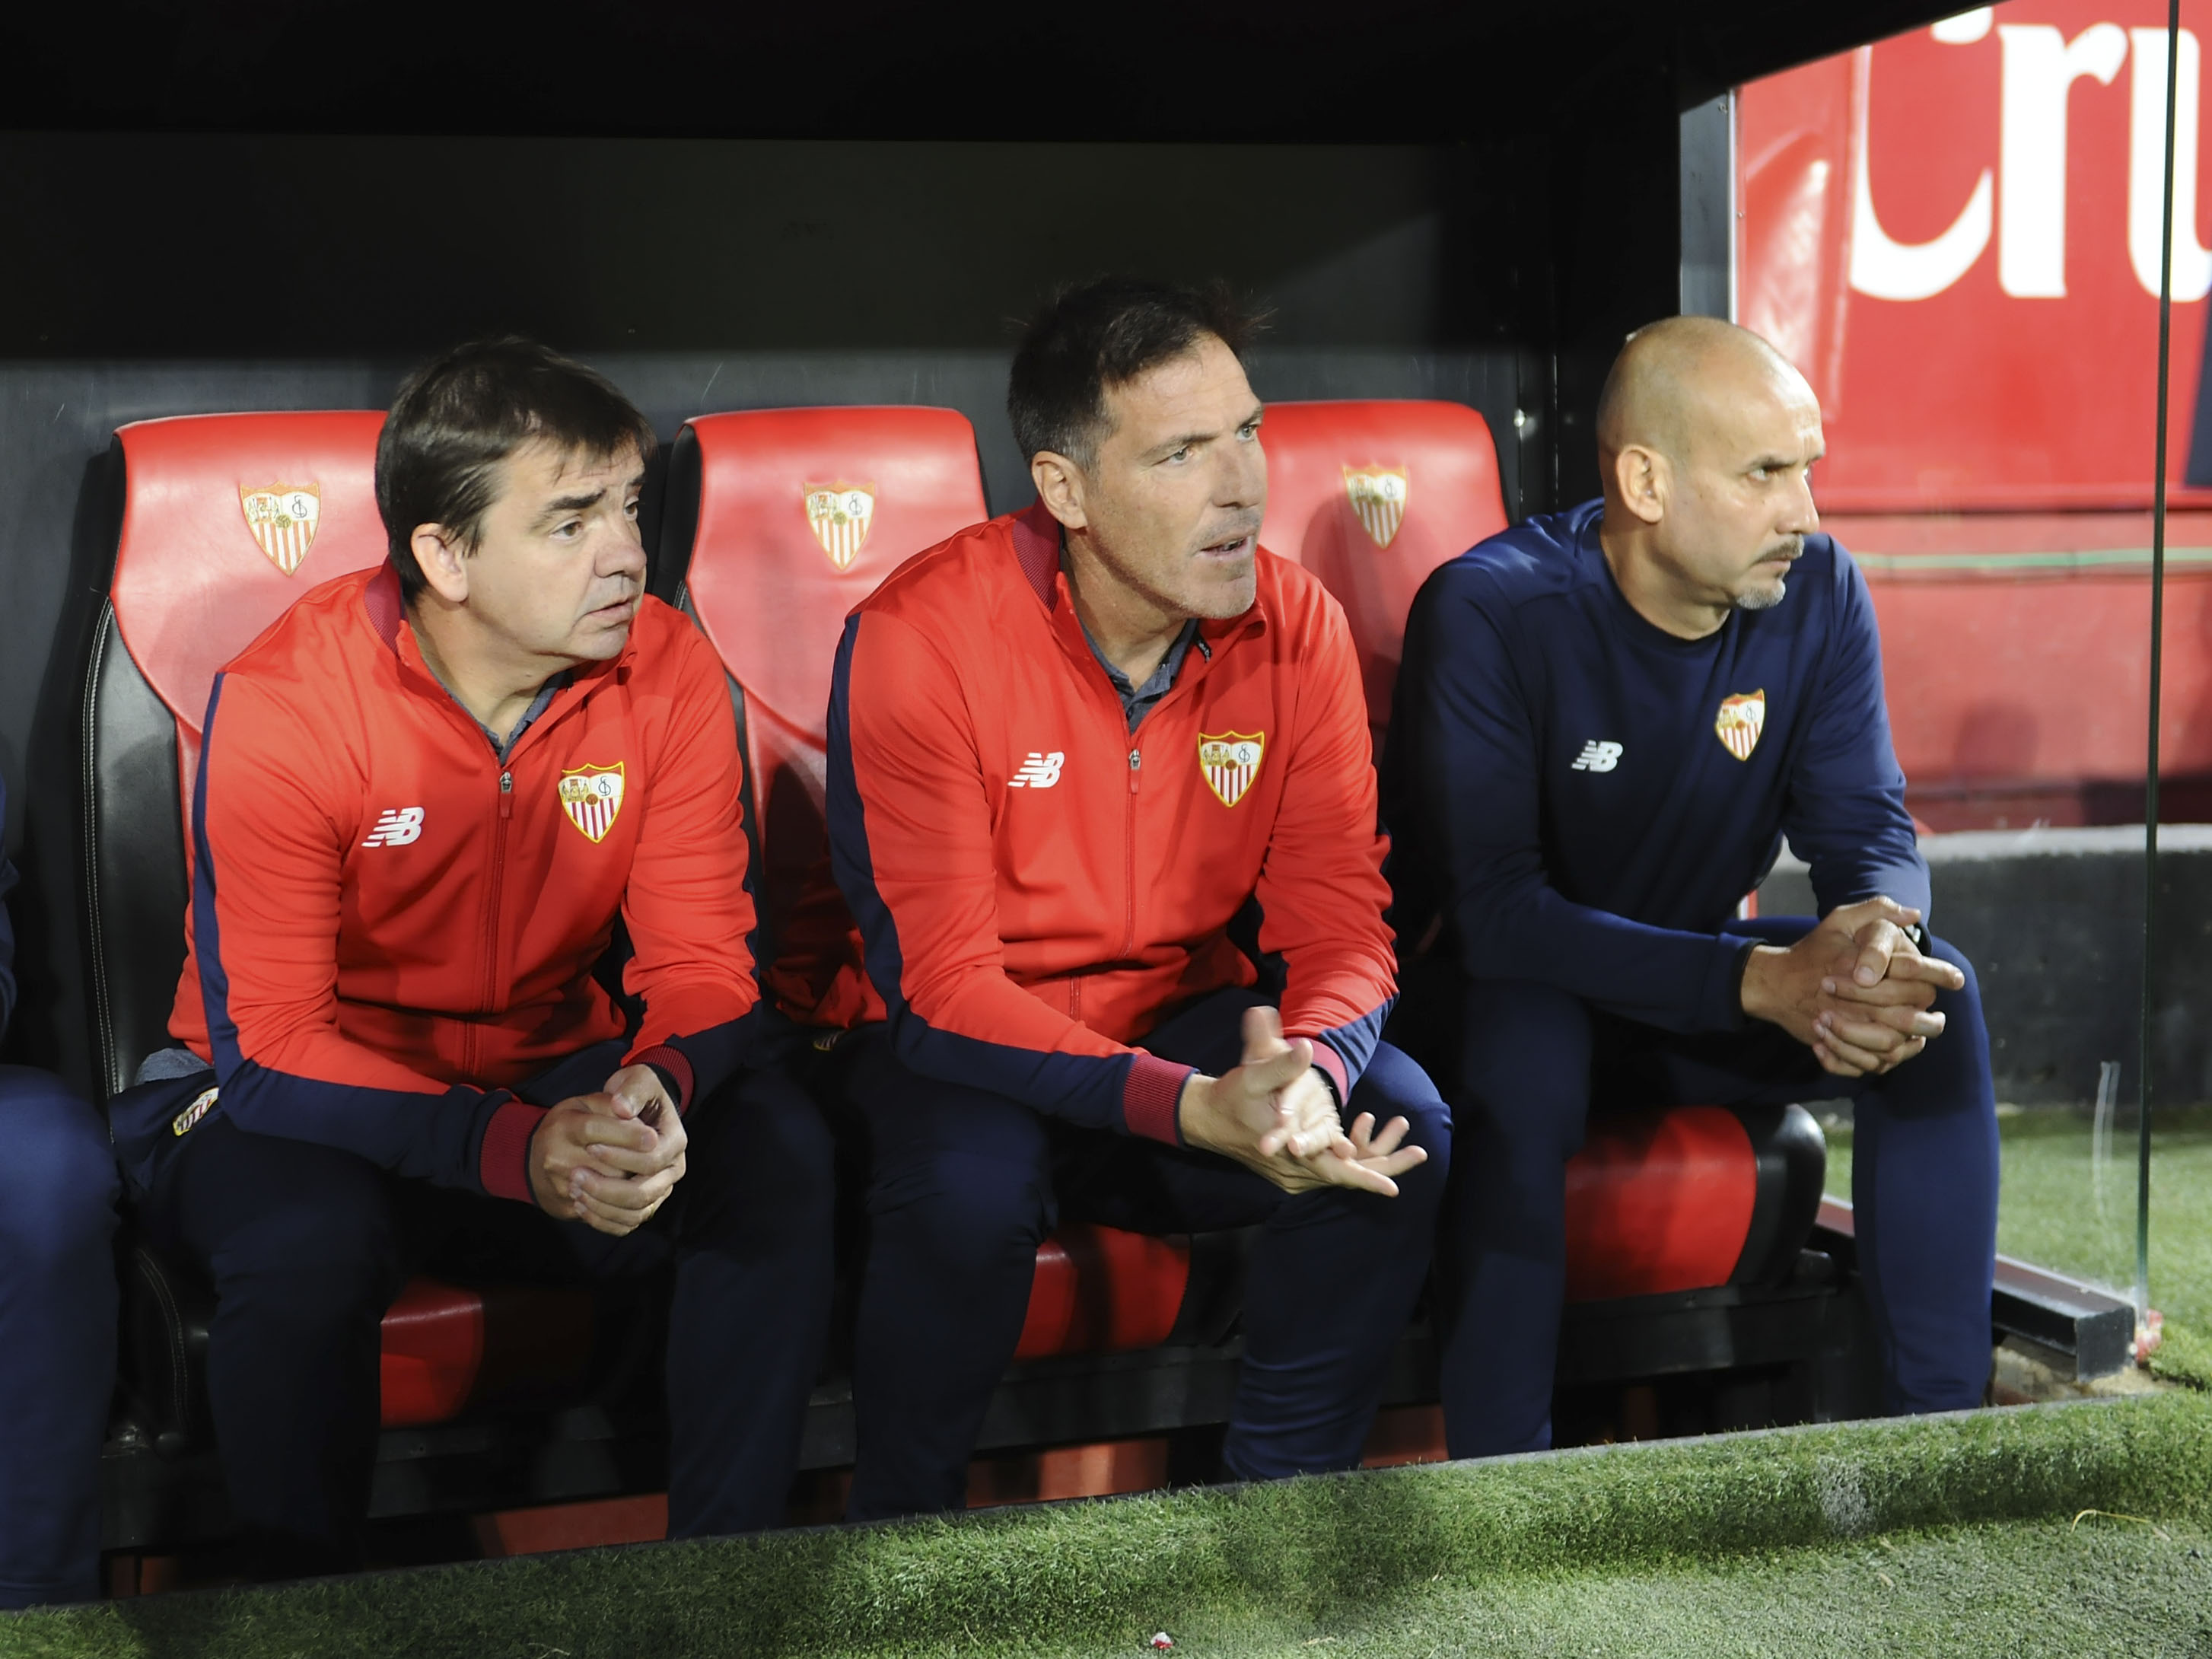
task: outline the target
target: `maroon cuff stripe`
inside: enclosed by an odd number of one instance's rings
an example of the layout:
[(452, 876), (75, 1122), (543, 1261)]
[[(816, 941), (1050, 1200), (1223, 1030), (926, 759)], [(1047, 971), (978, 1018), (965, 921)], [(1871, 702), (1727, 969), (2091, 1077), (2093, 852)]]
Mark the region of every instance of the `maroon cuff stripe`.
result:
[(690, 1060), (681, 1051), (664, 1043), (635, 1054), (626, 1064), (647, 1064), (659, 1069), (674, 1079), (677, 1107), (680, 1115), (688, 1109), (695, 1089), (695, 1074)]
[(528, 1203), (534, 1203), (528, 1170), (528, 1156), (532, 1137), (546, 1110), (511, 1097), (497, 1108), (486, 1128), (480, 1146), (478, 1177), (484, 1190), (489, 1195)]
[(1346, 1105), (1351, 1091), (1347, 1069), (1341, 1054), (1325, 1041), (1310, 1038), (1315, 1067), (1323, 1073), (1334, 1087), (1340, 1109)]
[(1134, 1056), (1125, 1083), (1122, 1105), (1125, 1125), (1130, 1133), (1170, 1145), (1181, 1145), (1177, 1111), (1182, 1091), (1194, 1068), (1140, 1052)]

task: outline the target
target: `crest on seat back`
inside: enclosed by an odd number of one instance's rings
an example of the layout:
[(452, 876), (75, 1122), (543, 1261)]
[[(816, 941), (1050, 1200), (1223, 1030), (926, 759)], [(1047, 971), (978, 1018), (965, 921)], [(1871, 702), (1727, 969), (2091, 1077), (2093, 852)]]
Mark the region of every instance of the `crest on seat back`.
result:
[(319, 520), (319, 485), (314, 483), (301, 485), (279, 483), (257, 488), (240, 486), (241, 507), (248, 527), (258, 545), (283, 574), (289, 576), (296, 571), (313, 544)]
[(866, 540), (871, 528), (876, 498), (874, 483), (851, 484), (840, 482), (823, 485), (805, 485), (805, 507), (811, 529), (835, 568), (841, 574), (849, 569)]
[(1367, 533), (1379, 549), (1388, 549), (1402, 524), (1409, 492), (1408, 470), (1404, 466), (1384, 467), (1370, 464), (1364, 468), (1342, 467), (1348, 501)]

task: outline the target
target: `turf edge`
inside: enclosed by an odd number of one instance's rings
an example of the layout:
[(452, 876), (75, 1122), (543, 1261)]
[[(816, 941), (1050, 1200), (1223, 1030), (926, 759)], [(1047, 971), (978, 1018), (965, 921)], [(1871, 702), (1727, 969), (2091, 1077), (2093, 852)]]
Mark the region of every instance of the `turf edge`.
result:
[(1033, 1644), (1127, 1649), (1158, 1623), (1255, 1612), (1314, 1620), (1340, 1616), (1416, 1583), (1474, 1583), (1503, 1575), (1689, 1562), (1890, 1531), (2106, 1510), (2161, 1520), (2212, 1522), (2212, 1398), (2177, 1393), (2117, 1401), (1784, 1431), (987, 1512), (957, 1518), (596, 1551), (258, 1589), (118, 1601), (0, 1620), (0, 1655), (254, 1658), (278, 1654), (641, 1656), (876, 1654)]

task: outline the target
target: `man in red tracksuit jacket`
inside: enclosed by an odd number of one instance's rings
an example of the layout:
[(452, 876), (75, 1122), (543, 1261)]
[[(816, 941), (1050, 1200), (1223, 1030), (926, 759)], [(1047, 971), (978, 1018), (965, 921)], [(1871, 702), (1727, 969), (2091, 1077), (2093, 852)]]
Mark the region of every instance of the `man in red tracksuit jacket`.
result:
[[(781, 1521), (830, 1304), (829, 1143), (808, 1101), (759, 1059), (736, 738), (721, 667), (682, 616), (647, 597), (635, 513), (651, 426), (601, 378), (526, 341), (465, 346), (426, 366), (403, 389), (379, 443), (376, 480), (390, 562), (313, 589), (216, 679), (193, 799), (189, 953), (166, 1050), (114, 1107), (118, 1142), (149, 1233), (206, 1270), (217, 1291), (207, 1384), (234, 1510), (276, 1571), (356, 1564), (379, 1422), (379, 1319), (411, 1269), (523, 1280), (601, 1279), (676, 1267), (668, 1358), (672, 1533), (723, 1533)], [(622, 922), (631, 948), (623, 982), (643, 1010), (634, 1026), (592, 973)]]
[(1032, 326), (1014, 363), (1009, 406), (1041, 496), (1030, 510), (968, 531), (907, 563), (849, 617), (836, 664), (829, 731), (828, 817), (835, 875), (865, 938), (866, 972), (889, 1012), (853, 1059), (848, 1091), (868, 1126), (870, 1236), (853, 1377), (859, 1443), (853, 1517), (957, 1508), (981, 1417), (1023, 1328), (1036, 1245), (1060, 1215), (1159, 1233), (1265, 1224), (1245, 1294), (1246, 1355), (1224, 1456), (1232, 1475), (1253, 1479), (1356, 1465), (1389, 1358), (1423, 1281), (1449, 1143), (1449, 1117), (1425, 1074), (1377, 1038), (1395, 988), (1366, 714), (1346, 621), (1316, 580), (1255, 548), (1266, 487), (1258, 408), (1234, 350), (1244, 325), (1224, 298), (1114, 280), (1064, 295)]

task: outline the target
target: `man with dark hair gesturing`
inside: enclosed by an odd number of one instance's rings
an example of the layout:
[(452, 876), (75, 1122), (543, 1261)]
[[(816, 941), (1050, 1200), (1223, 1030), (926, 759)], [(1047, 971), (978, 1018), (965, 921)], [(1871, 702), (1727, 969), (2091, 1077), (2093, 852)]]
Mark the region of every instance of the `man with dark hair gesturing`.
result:
[(868, 1127), (870, 1246), (860, 1301), (854, 1385), (860, 1449), (850, 1512), (856, 1518), (957, 1508), (984, 1409), (1023, 1328), (1036, 1246), (1060, 1216), (1159, 1233), (1265, 1224), (1245, 1296), (1246, 1357), (1224, 1456), (1234, 1476), (1260, 1478), (1356, 1466), (1388, 1359), (1424, 1279), (1449, 1125), (1429, 1079), (1378, 1036), (1395, 991), (1364, 702), (1346, 621), (1316, 580), (1255, 547), (1267, 493), (1258, 405), (1236, 355), (1246, 325), (1225, 299), (1158, 285), (1109, 280), (1062, 295), (1032, 324), (1013, 363), (1009, 408), (1040, 499), (1026, 511), (967, 531), (907, 563), (849, 617), (836, 662), (830, 722), (828, 813), (836, 878), (857, 918), (888, 1020), (860, 1037), (848, 1091)]
[[(1823, 449), (1820, 409), (1804, 380), (1762, 339), (1728, 323), (1681, 317), (1640, 331), (1621, 352), (1602, 394), (1598, 434), (1604, 499), (1497, 535), (1433, 574), (1413, 604), (1382, 770), (1406, 994), (1391, 1030), (1443, 1081), (1462, 1141), (1440, 1247), (1448, 1442), (1455, 1457), (1533, 1449), (1549, 1444), (1553, 1367), (1565, 1280), (1565, 1171), (1592, 1104), (1756, 1103), (1856, 1097), (1854, 1185), (1858, 1259), (1878, 1321), (1892, 1409), (1929, 1412), (1980, 1404), (1989, 1373), (1997, 1157), (1988, 1043), (1972, 975), (1960, 953), (1923, 931), (1930, 891), (1890, 740), (1874, 613), (1857, 567), (1818, 526), (1808, 477)], [(1771, 869), (1784, 834), (1809, 866), (1823, 918), (1735, 919), (1740, 899)]]
[[(780, 1071), (759, 1068), (737, 743), (722, 672), (707, 642), (674, 611), (646, 596), (636, 505), (653, 433), (641, 414), (599, 376), (526, 341), (458, 348), (406, 383), (380, 437), (375, 473), (390, 560), (313, 589), (215, 681), (196, 796), (188, 958), (156, 1082), (118, 1099), (118, 1140), (152, 1237), (207, 1269), (219, 1297), (208, 1360), (210, 1398), (234, 1510), (275, 1571), (355, 1565), (378, 1423), (379, 1319), (410, 1269), (428, 1265), (455, 1277), (589, 1279), (676, 1267), (667, 1358), (672, 1534), (725, 1533), (780, 1522), (828, 1315), (830, 1205), (827, 1128)], [(621, 920), (634, 949), (623, 977), (644, 1011), (635, 1031), (592, 973)]]

